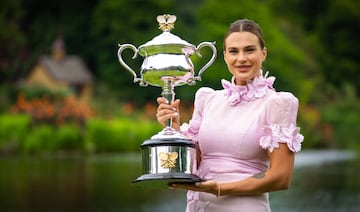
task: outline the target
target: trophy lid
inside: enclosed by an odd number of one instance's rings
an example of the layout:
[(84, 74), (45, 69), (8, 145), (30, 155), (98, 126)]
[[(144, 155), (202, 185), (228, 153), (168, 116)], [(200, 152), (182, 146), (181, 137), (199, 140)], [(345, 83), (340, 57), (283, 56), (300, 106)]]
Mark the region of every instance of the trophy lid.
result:
[(143, 56), (148, 56), (158, 54), (191, 54), (195, 52), (196, 48), (195, 46), (191, 44), (177, 36), (171, 33), (170, 30), (174, 28), (174, 24), (176, 20), (176, 16), (167, 14), (157, 16), (157, 20), (159, 24), (159, 27), (163, 32), (159, 35), (155, 37), (151, 40), (144, 44), (139, 47), (139, 54)]

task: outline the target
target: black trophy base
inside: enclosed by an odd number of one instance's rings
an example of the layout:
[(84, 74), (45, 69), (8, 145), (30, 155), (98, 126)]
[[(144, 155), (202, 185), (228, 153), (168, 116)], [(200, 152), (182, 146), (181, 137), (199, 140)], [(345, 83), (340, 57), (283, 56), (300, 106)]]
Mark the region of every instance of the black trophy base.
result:
[(193, 184), (197, 182), (201, 182), (204, 181), (204, 180), (193, 174), (189, 174), (174, 172), (176, 173), (146, 174), (145, 174), (132, 181), (132, 183), (136, 183), (136, 185), (152, 188), (168, 188), (170, 184), (176, 183), (179, 184), (181, 183), (186, 184)]

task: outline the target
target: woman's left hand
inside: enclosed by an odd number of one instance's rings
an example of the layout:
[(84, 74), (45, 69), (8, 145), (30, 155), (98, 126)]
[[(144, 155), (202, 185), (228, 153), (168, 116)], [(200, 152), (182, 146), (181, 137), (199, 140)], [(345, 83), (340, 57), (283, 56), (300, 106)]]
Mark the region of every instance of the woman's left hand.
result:
[(169, 188), (179, 189), (183, 189), (197, 191), (210, 193), (216, 195), (218, 195), (219, 184), (214, 180), (206, 180), (208, 181), (200, 182), (196, 182), (195, 184), (185, 183), (177, 183), (179, 184), (174, 183), (169, 185)]

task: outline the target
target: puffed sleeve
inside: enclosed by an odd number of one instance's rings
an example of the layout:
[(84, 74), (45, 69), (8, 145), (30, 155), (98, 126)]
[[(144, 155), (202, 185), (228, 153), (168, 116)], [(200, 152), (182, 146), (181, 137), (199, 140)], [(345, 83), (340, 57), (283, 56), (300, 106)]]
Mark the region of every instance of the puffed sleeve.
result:
[(194, 141), (198, 141), (197, 137), (201, 123), (202, 119), (203, 111), (206, 104), (206, 102), (208, 98), (214, 91), (213, 89), (206, 87), (202, 87), (196, 92), (195, 96), (194, 105), (194, 109), (193, 114), (191, 120), (187, 123), (182, 124), (180, 129), (182, 133)]
[(286, 92), (278, 92), (272, 96), (268, 103), (266, 107), (265, 118), (266, 123), (261, 136), (260, 140), (260, 144), (263, 149), (268, 149), (271, 153), (275, 148), (279, 148), (279, 143), (286, 143), (289, 149), (293, 152), (297, 152), (301, 150), (301, 144), (304, 138), (300, 133), (300, 128), (296, 126), (296, 122), (298, 109), (298, 100), (295, 96), (290, 93)]

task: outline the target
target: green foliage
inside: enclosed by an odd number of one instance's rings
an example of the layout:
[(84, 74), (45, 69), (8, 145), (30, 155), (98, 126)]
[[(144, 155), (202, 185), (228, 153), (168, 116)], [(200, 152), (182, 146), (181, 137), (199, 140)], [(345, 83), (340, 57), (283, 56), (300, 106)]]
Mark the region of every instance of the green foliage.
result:
[(17, 23), (21, 20), (24, 15), (24, 11), (21, 6), (22, 0), (15, 0), (13, 1), (1, 1), (0, 12), (0, 41), (1, 45), (0, 48), (0, 84), (6, 80), (4, 79), (14, 78), (16, 71), (21, 68), (22, 62), (24, 58), (24, 54), (21, 54), (24, 50), (23, 46), (25, 42), (25, 34), (22, 30)]
[(56, 143), (54, 139), (56, 131), (53, 126), (45, 125), (40, 125), (30, 130), (28, 134), (24, 140), (22, 146), (24, 152), (29, 153), (54, 152), (52, 151), (56, 150)]
[(82, 151), (84, 147), (84, 142), (83, 129), (78, 126), (74, 124), (69, 124), (67, 125), (61, 125), (57, 130), (55, 138), (56, 138), (57, 145), (57, 149), (64, 150), (77, 150)]
[[(276, 77), (275, 86), (278, 90), (292, 91), (300, 100), (300, 106), (308, 109), (300, 110), (299, 119), (307, 139), (312, 139), (305, 145), (321, 146), (327, 130), (333, 130), (333, 138), (329, 143), (341, 142), (343, 136), (355, 135), (348, 141), (358, 137), (348, 125), (356, 125), (355, 110), (345, 108), (357, 105), (360, 89), (358, 70), (360, 66), (358, 33), (360, 25), (360, 3), (356, 0), (287, 0), (249, 1), (229, 0), (225, 1), (209, 0), (177, 0), (169, 1), (147, 0), (109, 0), (105, 1), (91, 0), (77, 0), (70, 3), (66, 1), (24, 0), (2, 1), (0, 11), (0, 111), (8, 111), (9, 103), (13, 97), (12, 89), (7, 89), (7, 85), (15, 87), (14, 82), (24, 77), (41, 55), (50, 53), (52, 43), (59, 34), (64, 38), (68, 54), (77, 54), (83, 57), (96, 77), (96, 83), (100, 82), (111, 90), (106, 97), (102, 91), (95, 90), (95, 98), (101, 97), (99, 101), (112, 100), (100, 109), (110, 118), (124, 115), (115, 108), (123, 102), (130, 102), (135, 105), (141, 105), (149, 100), (154, 101), (160, 94), (160, 89), (151, 86), (142, 88), (132, 82), (132, 77), (117, 61), (117, 44), (131, 43), (138, 47), (161, 33), (154, 18), (158, 15), (166, 13), (175, 14), (177, 19), (173, 33), (195, 45), (203, 41), (215, 41), (218, 52), (217, 60), (203, 75), (203, 81), (194, 86), (183, 86), (176, 90), (177, 97), (185, 101), (192, 101), (196, 90), (201, 86), (209, 86), (217, 89), (221, 88), (220, 79), (231, 77), (224, 62), (222, 53), (223, 37), (230, 23), (241, 18), (252, 19), (259, 23), (263, 30), (268, 50), (268, 56), (263, 68)], [(132, 60), (133, 51), (124, 51), (124, 59), (138, 74), (143, 60), (140, 56)], [(353, 87), (354, 101), (345, 103), (343, 96), (336, 93), (336, 89), (349, 85)], [(192, 57), (196, 73), (210, 57), (210, 51), (203, 49), (202, 58)], [(83, 148), (96, 150), (95, 144), (102, 139), (90, 140)], [(128, 135), (122, 137), (130, 140), (138, 137), (133, 147), (146, 136)], [(312, 108), (321, 111), (321, 120), (312, 118), (313, 112)], [(31, 96), (40, 95), (43, 91), (34, 89), (26, 92)], [(120, 123), (111, 123), (113, 129), (123, 128)], [(130, 147), (115, 147), (119, 149), (130, 149)], [(116, 146), (114, 141), (109, 141), (111, 145)], [(130, 123), (127, 129), (131, 132)], [(36, 136), (41, 137), (39, 132)]]
[(108, 121), (97, 119), (93, 119), (88, 122), (87, 127), (86, 141), (87, 145), (89, 151), (104, 152), (119, 152), (133, 151), (139, 148), (140, 144), (145, 140), (149, 138), (160, 129), (158, 124), (144, 120), (119, 119)]
[[(241, 7), (233, 7), (239, 2), (235, 0), (222, 2), (213, 0), (205, 1), (197, 13), (196, 19), (198, 22), (199, 32), (208, 32), (197, 35), (206, 39), (215, 39), (218, 50), (218, 59), (206, 75), (204, 81), (208, 79), (212, 84), (217, 85), (220, 79), (228, 76), (226, 67), (222, 58), (223, 37), (229, 25), (234, 21), (238, 19), (246, 18), (254, 20), (259, 24), (263, 31), (268, 51), (268, 55), (264, 65), (264, 72), (269, 71), (271, 75), (275, 75), (277, 78), (275, 87), (279, 90), (284, 90), (294, 92), (300, 98), (301, 102), (307, 102), (311, 97), (313, 88), (319, 81), (313, 73), (316, 67), (312, 58), (306, 53), (303, 44), (297, 40), (306, 38), (299, 33), (293, 38), (288, 36), (288, 32), (293, 30), (289, 22), (277, 19), (266, 2), (257, 2), (255, 7), (254, 2), (246, 1), (242, 2)], [(222, 13), (214, 12), (214, 8), (224, 8)], [(307, 75), (311, 75), (312, 79), (307, 79)], [(274, 24), (278, 22), (283, 24)]]
[(18, 149), (21, 144), (22, 140), (25, 138), (29, 128), (31, 120), (29, 116), (25, 115), (10, 115), (2, 114), (4, 115), (0, 115), (0, 151), (12, 151)]
[(316, 30), (319, 40), (322, 44), (322, 48), (317, 51), (318, 54), (323, 66), (323, 74), (330, 83), (339, 87), (347, 83), (352, 82), (356, 89), (357, 94), (360, 95), (360, 76), (358, 72), (360, 65), (360, 54), (358, 54), (358, 50), (360, 47), (360, 43), (358, 37), (358, 33), (360, 30), (360, 2), (356, 0), (338, 1), (330, 0), (325, 13), (319, 21)]
[(134, 136), (134, 132), (132, 132), (130, 126), (127, 121), (123, 122), (112, 121), (108, 122), (103, 120), (95, 119), (88, 122), (87, 125), (88, 131), (86, 139), (86, 143), (94, 147), (96, 152), (103, 152), (110, 149), (113, 151), (121, 151), (128, 150), (127, 148), (132, 141)]
[[(100, 1), (94, 9), (92, 19), (93, 35), (96, 41), (94, 44), (98, 49), (102, 49), (105, 51), (97, 51), (97, 59), (99, 74), (100, 78), (106, 82), (122, 99), (133, 99), (139, 101), (154, 98), (159, 91), (148, 89), (139, 96), (139, 86), (133, 83), (132, 77), (117, 61), (116, 53), (118, 48), (118, 44), (130, 43), (137, 47), (146, 42), (161, 32), (157, 27), (156, 16), (160, 14), (168, 13), (169, 11), (173, 11), (174, 1), (162, 1), (152, 0), (144, 1), (138, 0), (124, 1), (112, 0), (110, 1)], [(129, 51), (124, 51), (124, 60), (139, 74), (140, 67), (143, 59), (138, 55), (137, 59), (132, 59), (133, 52)], [(125, 88), (128, 92), (123, 92)]]
[(31, 120), (29, 116), (25, 115), (0, 115), (0, 153), (10, 153), (22, 152), (28, 154), (49, 154), (67, 151), (82, 153), (109, 152), (129, 152), (138, 151), (142, 142), (143, 142), (161, 130), (161, 126), (157, 122), (141, 118), (120, 118), (111, 120), (97, 119), (91, 119), (84, 128), (74, 124), (66, 124), (58, 126), (50, 125), (31, 125)]
[(30, 129), (27, 135), (23, 140), (22, 147), (22, 151), (25, 153), (37, 154), (50, 153), (54, 153), (62, 151), (75, 151), (82, 152), (84, 148), (82, 130), (76, 125), (69, 124), (67, 125), (57, 126), (45, 125), (41, 125), (34, 127)]
[[(57, 99), (62, 99), (66, 97), (67, 96), (74, 94), (72, 90), (68, 89), (64, 89), (55, 91), (47, 88), (43, 86), (22, 86), (18, 88), (16, 94), (21, 93), (23, 94), (26, 99), (31, 100), (37, 98), (41, 98), (45, 97), (53, 101)], [(15, 100), (17, 96), (13, 96), (11, 97), (14, 101)]]
[(10, 91), (11, 89), (9, 85), (7, 84), (0, 84), (0, 113), (1, 113), (8, 110), (9, 109), (11, 104), (10, 95)]
[(355, 93), (355, 89), (352, 85), (347, 84), (340, 90), (341, 100), (335, 101), (328, 104), (328, 106), (322, 109), (323, 113), (323, 121), (331, 126), (332, 132), (332, 143), (336, 143), (338, 147), (342, 148), (346, 148), (355, 149), (360, 151), (360, 145), (359, 141), (360, 133), (360, 115), (359, 111), (360, 105), (360, 101), (356, 97)]

